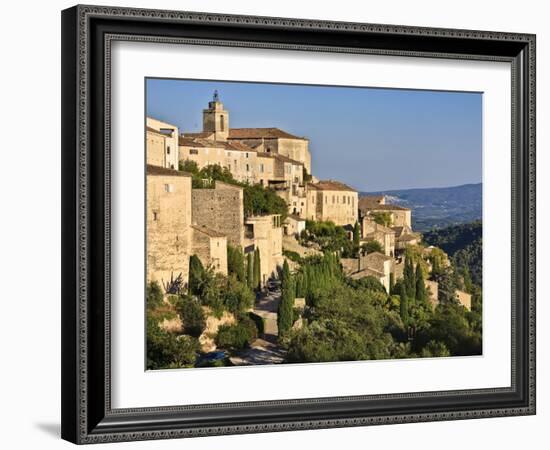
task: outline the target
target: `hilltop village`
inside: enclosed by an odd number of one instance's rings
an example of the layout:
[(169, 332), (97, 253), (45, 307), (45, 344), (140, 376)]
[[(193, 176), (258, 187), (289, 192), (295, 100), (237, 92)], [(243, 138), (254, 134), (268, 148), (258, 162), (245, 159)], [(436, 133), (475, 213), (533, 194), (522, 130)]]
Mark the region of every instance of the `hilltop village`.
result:
[[(261, 321), (256, 338), (261, 357), (270, 352), (269, 362), (285, 362), (287, 358), (273, 336), (280, 335), (284, 313), (293, 317), (287, 321), (293, 329), (303, 327), (308, 295), (301, 296), (299, 283), (306, 279), (305, 261), (327, 258), (336, 258), (325, 263), (329, 268), (333, 262), (348, 280), (376, 282), (390, 299), (397, 283), (406, 284), (415, 268), (430, 307), (435, 308), (439, 301), (438, 282), (429, 274), (450, 264), (447, 256), (438, 248), (422, 245), (422, 235), (412, 230), (411, 209), (387, 203), (385, 196), (360, 196), (357, 190), (338, 180), (319, 180), (311, 170), (312, 156), (307, 138), (291, 134), (278, 128), (231, 128), (229, 112), (216, 94), (202, 113), (202, 132), (189, 132), (151, 117), (146, 118), (147, 191), (146, 210), (147, 244), (147, 281), (168, 304), (166, 297), (195, 289), (197, 265), (214, 276), (227, 277), (232, 273), (255, 292), (255, 297), (246, 308)], [(198, 335), (202, 353), (224, 347), (216, 336), (220, 330), (235, 324), (235, 315), (225, 312), (216, 314), (203, 307), (204, 322)], [(290, 311), (283, 311), (285, 278), (289, 279), (295, 273)], [(463, 290), (453, 288), (455, 301), (470, 311), (473, 297)], [(249, 351), (232, 358), (234, 364), (254, 364), (259, 355)], [(185, 318), (168, 319), (164, 323), (164, 329), (185, 327)]]

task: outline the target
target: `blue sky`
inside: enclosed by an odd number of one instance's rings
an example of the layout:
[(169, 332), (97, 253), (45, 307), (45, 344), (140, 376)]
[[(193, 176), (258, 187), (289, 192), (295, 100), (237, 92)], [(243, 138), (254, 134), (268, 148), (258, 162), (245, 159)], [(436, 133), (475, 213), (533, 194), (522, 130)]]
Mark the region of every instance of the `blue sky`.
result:
[(482, 181), (482, 93), (473, 93), (293, 85), (208, 81), (147, 79), (147, 115), (178, 125), (180, 132), (200, 131), (202, 127), (202, 112), (216, 89), (230, 116), (230, 127), (277, 127), (296, 135), (309, 137), (313, 174), (321, 179), (337, 179), (363, 191), (452, 186)]

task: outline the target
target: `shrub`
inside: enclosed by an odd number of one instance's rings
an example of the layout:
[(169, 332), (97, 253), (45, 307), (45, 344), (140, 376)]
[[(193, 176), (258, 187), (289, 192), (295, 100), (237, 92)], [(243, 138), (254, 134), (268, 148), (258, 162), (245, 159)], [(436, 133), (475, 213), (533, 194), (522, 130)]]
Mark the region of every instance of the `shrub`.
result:
[(194, 365), (199, 347), (197, 339), (186, 335), (179, 336), (173, 333), (168, 332), (160, 328), (155, 318), (149, 317), (147, 321), (147, 368), (151, 370), (167, 368), (174, 368), (191, 367)]
[(184, 333), (196, 337), (200, 336), (204, 330), (206, 325), (205, 316), (200, 303), (194, 298), (187, 296), (182, 296), (176, 306), (178, 313), (183, 321)]
[(159, 307), (163, 302), (163, 293), (161, 288), (159, 284), (155, 281), (151, 281), (147, 286), (146, 298), (147, 300), (147, 308), (153, 309)]
[(256, 339), (257, 335), (257, 331), (255, 323), (251, 320), (247, 318), (243, 318), (237, 323), (233, 325), (223, 325), (219, 327), (217, 336), (216, 337), (216, 343), (218, 347), (234, 350), (242, 349), (246, 347)]
[(254, 295), (250, 288), (243, 282), (238, 281), (236, 277), (232, 276), (228, 279), (226, 292), (224, 298), (224, 305), (226, 309), (235, 314), (243, 312), (251, 308), (254, 304)]

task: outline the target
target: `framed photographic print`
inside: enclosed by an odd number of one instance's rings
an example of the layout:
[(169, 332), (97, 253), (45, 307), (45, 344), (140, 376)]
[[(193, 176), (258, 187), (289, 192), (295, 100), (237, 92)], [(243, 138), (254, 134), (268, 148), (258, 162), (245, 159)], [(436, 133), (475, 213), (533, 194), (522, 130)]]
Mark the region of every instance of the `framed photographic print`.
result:
[(535, 35), (89, 6), (76, 6), (62, 12), (62, 174), (63, 178), (62, 437), (76, 444), (535, 414)]

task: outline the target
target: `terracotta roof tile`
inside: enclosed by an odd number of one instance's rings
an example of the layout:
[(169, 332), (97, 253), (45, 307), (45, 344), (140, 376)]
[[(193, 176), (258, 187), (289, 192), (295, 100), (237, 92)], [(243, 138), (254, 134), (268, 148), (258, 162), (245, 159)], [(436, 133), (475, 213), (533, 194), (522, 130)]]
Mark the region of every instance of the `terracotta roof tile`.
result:
[(346, 191), (357, 192), (356, 190), (340, 182), (332, 180), (322, 180), (317, 183), (308, 183), (307, 187), (318, 190), (339, 191)]
[(278, 128), (231, 128), (229, 131), (229, 139), (257, 139), (266, 138), (270, 139), (277, 138), (285, 138), (292, 139), (307, 140), (306, 138), (293, 135), (285, 131)]

